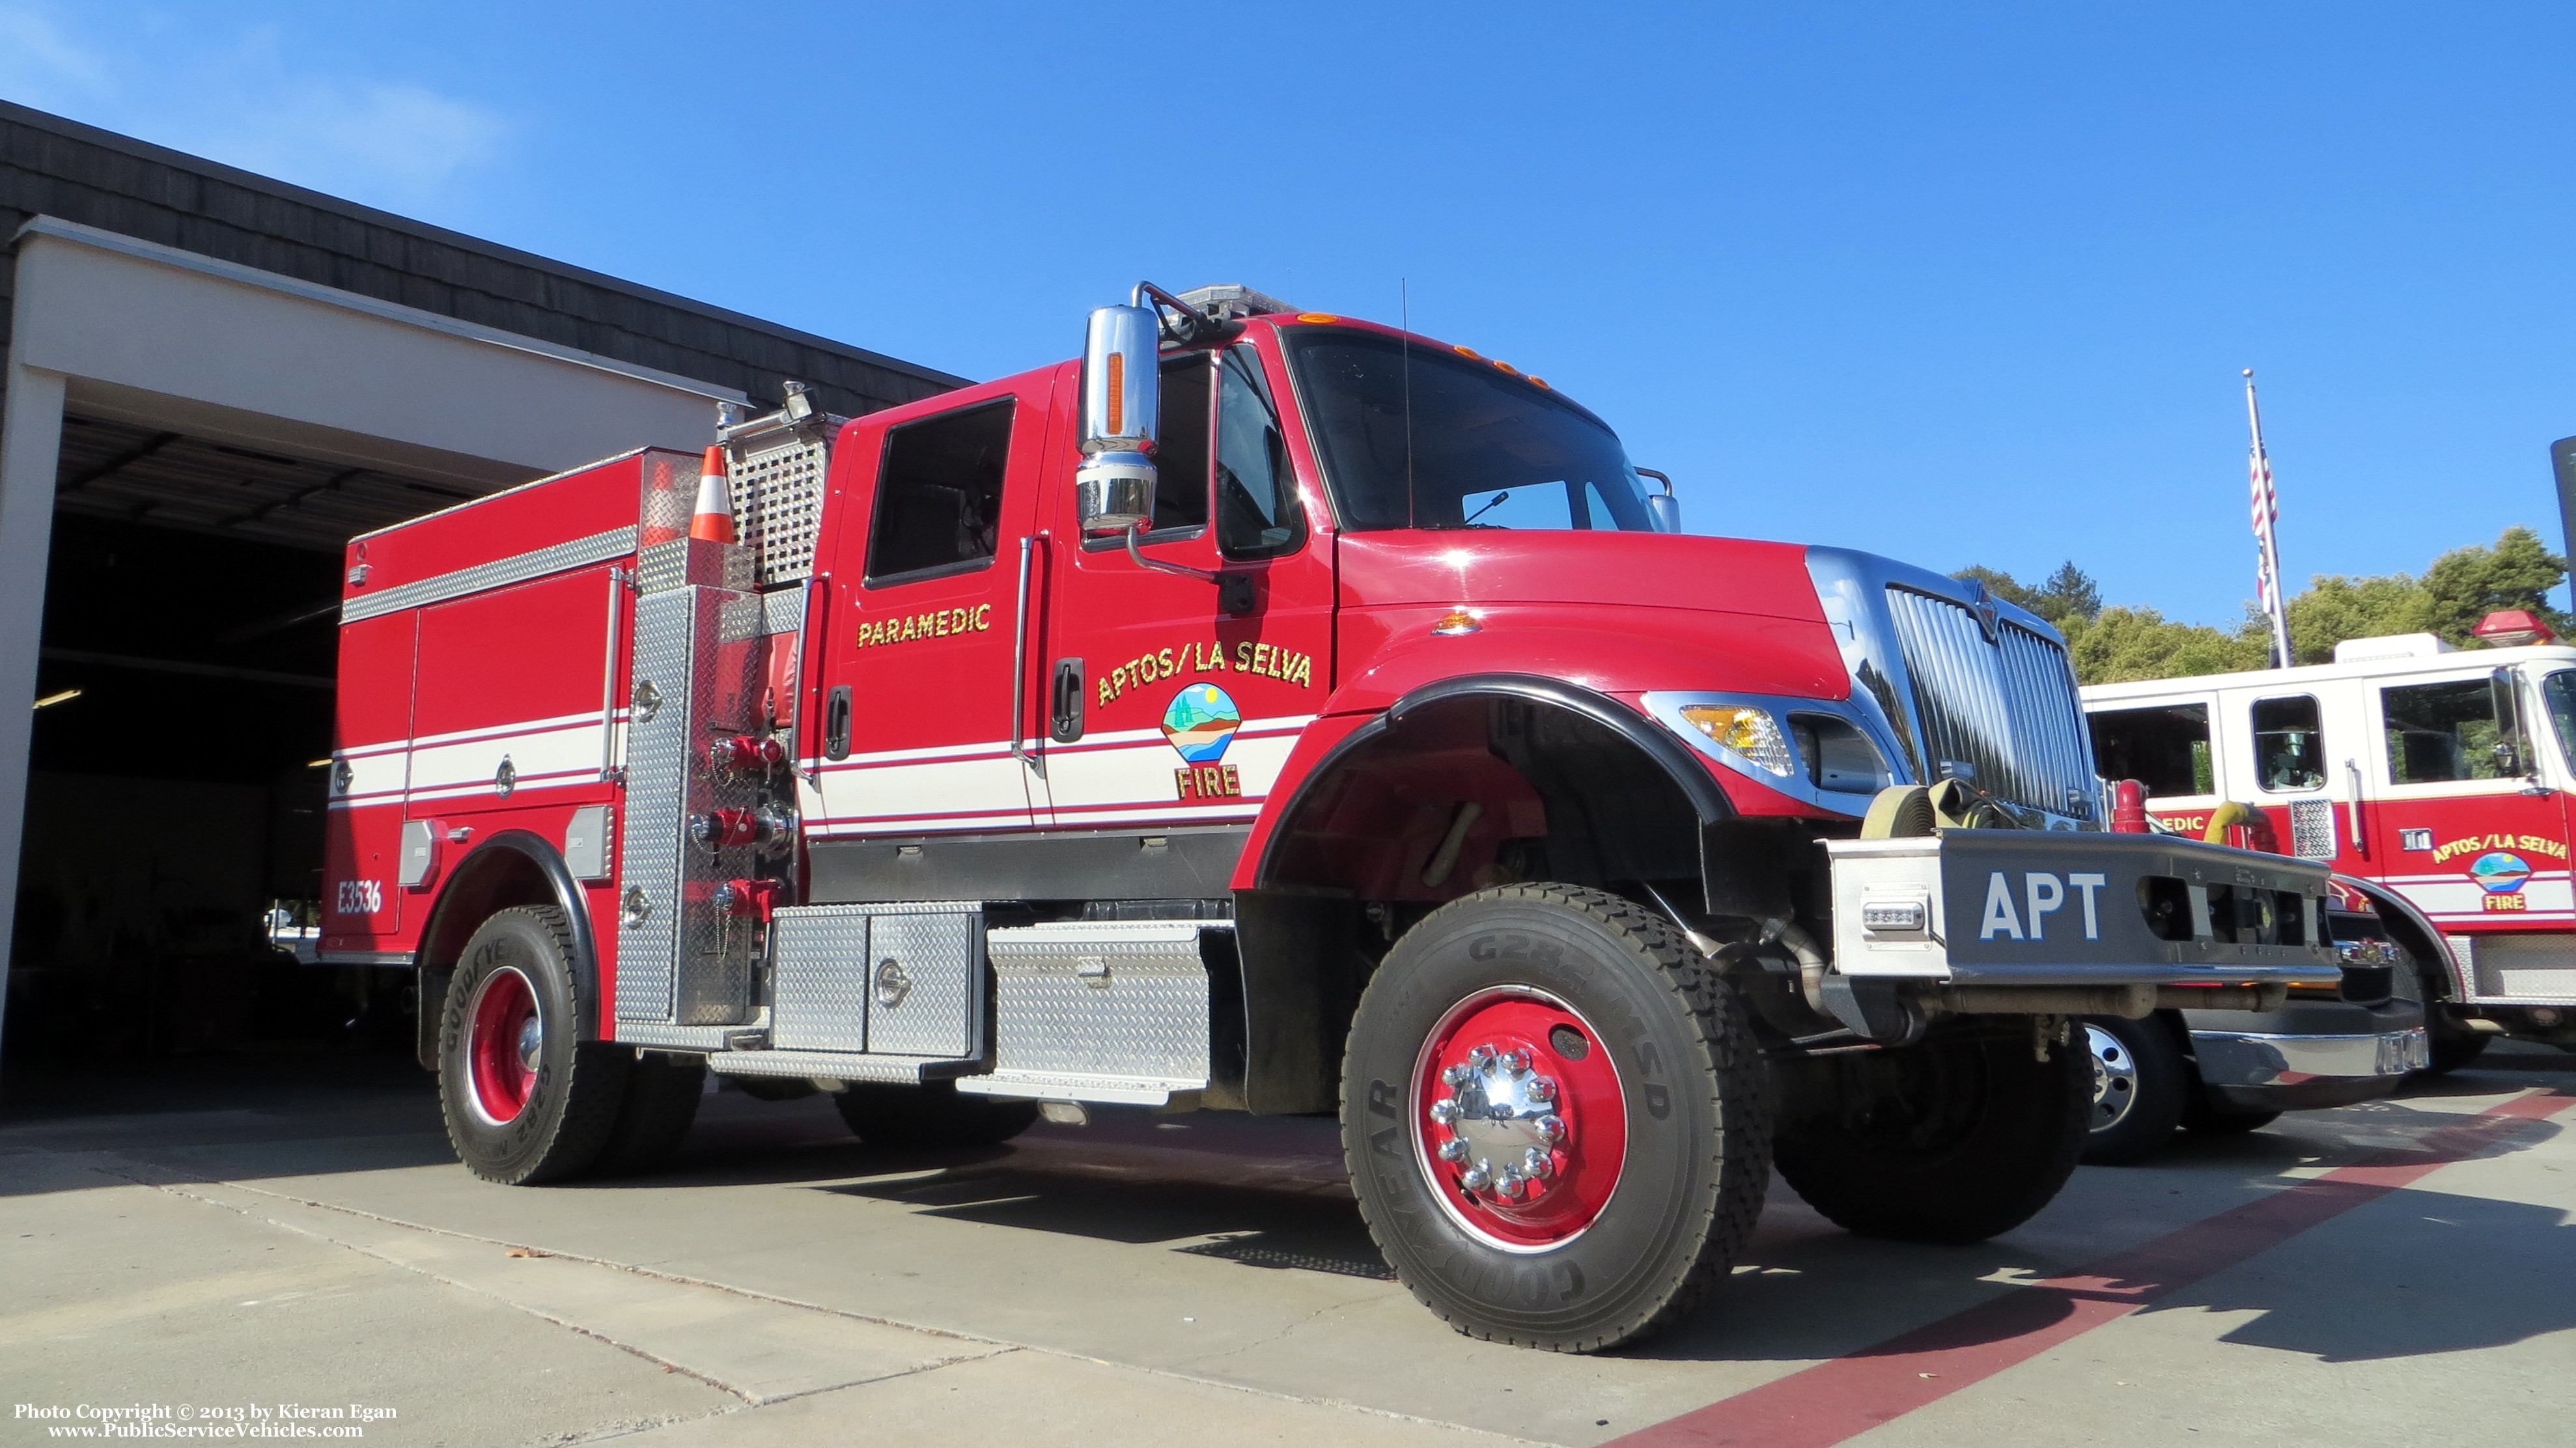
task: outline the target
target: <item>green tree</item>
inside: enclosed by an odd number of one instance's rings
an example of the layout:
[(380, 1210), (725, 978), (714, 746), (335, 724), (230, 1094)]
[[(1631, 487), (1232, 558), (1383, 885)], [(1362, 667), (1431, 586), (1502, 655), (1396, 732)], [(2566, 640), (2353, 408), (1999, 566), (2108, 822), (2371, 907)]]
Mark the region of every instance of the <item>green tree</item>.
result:
[(2045, 582), (2038, 591), (2043, 606), (2036, 611), (2063, 628), (2072, 620), (2092, 621), (2102, 613), (2103, 605), (2098, 585), (2070, 559), (2062, 564)]
[(2435, 559), (2421, 582), (2428, 596), (2428, 622), (2423, 625), (2457, 646), (2468, 647), (2476, 642), (2471, 631), (2488, 613), (2505, 609), (2521, 609), (2533, 612), (2563, 637), (2570, 628), (2569, 616), (2548, 606), (2544, 595), (2567, 577), (2568, 560), (2550, 552), (2531, 529), (2518, 525), (2506, 529), (2492, 547), (2472, 546), (2452, 550)]
[(2260, 668), (2265, 665), (2265, 644), (2261, 633), (2227, 633), (2215, 628), (2166, 620), (2157, 609), (2113, 606), (2069, 631), (2070, 656), (2080, 683), (2091, 684), (2176, 677)]
[(1995, 597), (2023, 608), (2064, 629), (2072, 620), (2090, 621), (2103, 610), (2098, 585), (2070, 559), (2064, 563), (2037, 589), (2020, 583), (2010, 574), (1976, 564), (1958, 571), (1952, 577), (1980, 582)]
[[(2287, 608), (2294, 660), (2302, 665), (2330, 662), (2335, 644), (2346, 639), (2430, 631), (2434, 624), (2432, 595), (2412, 577), (2403, 573), (2379, 576), (2316, 575), (2308, 588), (2290, 598)], [(2249, 608), (2248, 628), (2263, 629), (2262, 619)]]

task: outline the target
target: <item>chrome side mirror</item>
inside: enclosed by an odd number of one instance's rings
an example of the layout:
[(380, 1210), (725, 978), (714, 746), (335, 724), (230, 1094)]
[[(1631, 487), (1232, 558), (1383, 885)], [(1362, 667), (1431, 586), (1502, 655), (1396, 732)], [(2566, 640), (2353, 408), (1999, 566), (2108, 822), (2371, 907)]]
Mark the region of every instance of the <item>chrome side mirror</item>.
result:
[(1157, 472), (1152, 456), (1158, 436), (1159, 375), (1159, 323), (1150, 306), (1108, 306), (1092, 311), (1087, 330), (1083, 374), (1081, 449), (1085, 460), (1075, 475), (1081, 528), (1087, 534), (1129, 531), (1150, 522)]
[(1662, 483), (1663, 491), (1659, 494), (1648, 494), (1644, 500), (1647, 513), (1657, 532), (1676, 534), (1681, 531), (1681, 517), (1678, 499), (1674, 496), (1672, 480), (1667, 474), (1652, 469), (1636, 468), (1635, 472), (1641, 476), (1653, 478)]

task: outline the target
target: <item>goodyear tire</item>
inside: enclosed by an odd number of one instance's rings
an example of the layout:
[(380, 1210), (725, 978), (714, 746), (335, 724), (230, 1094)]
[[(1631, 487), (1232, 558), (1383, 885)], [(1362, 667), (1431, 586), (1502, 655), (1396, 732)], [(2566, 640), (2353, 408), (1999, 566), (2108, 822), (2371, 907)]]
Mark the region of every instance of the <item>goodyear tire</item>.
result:
[(1820, 1086), (1832, 1107), (1782, 1130), (1774, 1155), (1779, 1174), (1819, 1213), (1856, 1234), (1906, 1241), (1955, 1244), (1980, 1241), (2018, 1226), (2052, 1200), (2071, 1174), (2086, 1138), (2092, 1086), (2090, 1056), (2078, 1032), (2037, 1061), (2023, 1017), (1964, 1017), (1945, 1021), (1914, 1047), (1817, 1059), (1802, 1068), (1830, 1075)]
[(846, 1124), (868, 1146), (883, 1149), (928, 1149), (994, 1145), (1018, 1136), (1037, 1120), (1040, 1108), (1034, 1102), (999, 1099), (959, 1093), (951, 1082), (942, 1081), (913, 1085), (854, 1083), (834, 1100)]
[(625, 1175), (647, 1172), (660, 1166), (675, 1153), (692, 1126), (704, 1092), (706, 1069), (702, 1058), (655, 1055), (634, 1061), (628, 1069), (625, 1093), (610, 1133), (591, 1171), (598, 1175)]
[(1612, 1348), (1660, 1330), (1691, 1310), (1720, 1280), (1752, 1231), (1767, 1185), (1770, 1124), (1767, 1082), (1738, 997), (1666, 921), (1623, 899), (1590, 889), (1544, 883), (1487, 889), (1437, 909), (1399, 939), (1363, 993), (1346, 1049), (1342, 1110), (1344, 1145), (1353, 1188), (1376, 1243), (1414, 1296), (1464, 1334), (1499, 1342), (1579, 1353)]
[(632, 1055), (625, 1047), (578, 1041), (572, 934), (565, 914), (550, 905), (505, 909), (484, 922), (469, 940), (450, 983), (441, 1027), (440, 1094), (448, 1135), (461, 1160), (478, 1176), (500, 1184), (527, 1185), (564, 1180), (592, 1167), (608, 1140), (624, 1098)]
[(2091, 1106), (2081, 1161), (2094, 1165), (2125, 1165), (2143, 1161), (2164, 1149), (2200, 1090), (2196, 1069), (2179, 1045), (2172, 1027), (2159, 1016), (2136, 1021), (2115, 1016), (2079, 1017), (2075, 1025), (2084, 1037), (2093, 1072)]

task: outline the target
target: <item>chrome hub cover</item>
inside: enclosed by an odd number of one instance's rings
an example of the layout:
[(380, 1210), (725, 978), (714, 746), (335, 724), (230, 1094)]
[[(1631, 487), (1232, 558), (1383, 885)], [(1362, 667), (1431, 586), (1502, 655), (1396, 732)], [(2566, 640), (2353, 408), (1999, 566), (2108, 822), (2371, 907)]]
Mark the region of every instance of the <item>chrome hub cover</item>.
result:
[(1567, 1139), (1567, 1125), (1557, 1111), (1557, 1082), (1533, 1071), (1526, 1055), (1520, 1051), (1498, 1052), (1489, 1044), (1472, 1049), (1464, 1062), (1444, 1070), (1440, 1079), (1448, 1094), (1434, 1101), (1428, 1110), (1432, 1120), (1449, 1134), (1434, 1148), (1441, 1161), (1464, 1168), (1458, 1184), (1469, 1193), (1512, 1204), (1525, 1204), (1544, 1193), (1557, 1171), (1556, 1149)]
[(2088, 1022), (2085, 1029), (2093, 1065), (2094, 1085), (2090, 1130), (2098, 1132), (2110, 1129), (2124, 1121), (2136, 1104), (2138, 1088), (2137, 1069), (2134, 1057), (2116, 1036)]

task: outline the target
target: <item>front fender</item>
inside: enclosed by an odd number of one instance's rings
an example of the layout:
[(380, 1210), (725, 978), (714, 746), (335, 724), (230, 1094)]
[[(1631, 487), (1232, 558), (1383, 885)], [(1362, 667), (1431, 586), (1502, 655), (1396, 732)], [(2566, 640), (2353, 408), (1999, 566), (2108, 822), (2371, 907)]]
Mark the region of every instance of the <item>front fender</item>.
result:
[[(2474, 993), (2445, 937), (2423, 912), (2393, 889), (2375, 881), (2338, 873), (2331, 877), (2335, 883), (2369, 899), (2393, 928), (2418, 934), (2422, 941), (2404, 941), (2410, 950), (2430, 957), (2439, 967), (2444, 978), (2450, 982), (2454, 1002), (2466, 1002)], [(2428, 1014), (2432, 1003), (2426, 1002)]]
[(1456, 676), (1508, 674), (1549, 678), (1603, 695), (1640, 694), (1653, 689), (1700, 689), (1836, 700), (1848, 697), (1851, 684), (1824, 624), (1696, 609), (1566, 604), (1496, 604), (1471, 610), (1472, 633), (1433, 633), (1453, 610), (1432, 604), (1346, 610), (1339, 625), (1341, 659), (1367, 661), (1342, 681), (1326, 705), (1325, 714), (1374, 713), (1425, 687)]

